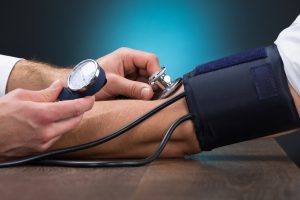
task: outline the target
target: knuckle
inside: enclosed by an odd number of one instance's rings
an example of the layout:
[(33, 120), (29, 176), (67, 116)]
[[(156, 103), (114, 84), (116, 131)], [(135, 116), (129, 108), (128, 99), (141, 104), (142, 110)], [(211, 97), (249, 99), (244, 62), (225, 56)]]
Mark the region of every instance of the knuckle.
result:
[(36, 146), (35, 149), (36, 151), (41, 153), (46, 151), (48, 149), (47, 145), (43, 144), (40, 144)]
[(48, 112), (44, 112), (40, 115), (36, 117), (39, 119), (37, 119), (40, 124), (45, 125), (43, 124), (48, 124), (52, 122), (53, 122), (53, 116), (50, 111), (48, 114)]
[(21, 98), (24, 97), (25, 93), (25, 90), (23, 89), (17, 88), (19, 89), (15, 89), (13, 93), (13, 96), (17, 98)]
[(130, 49), (126, 47), (125, 47), (121, 47), (117, 49), (117, 52), (126, 52)]
[(150, 60), (158, 61), (159, 60), (158, 56), (152, 53), (149, 53), (149, 56)]
[(134, 84), (132, 84), (130, 91), (130, 96), (133, 97), (137, 95), (138, 93), (138, 87)]
[(42, 129), (39, 139), (41, 143), (42, 144), (46, 143), (50, 140), (51, 140), (53, 133), (53, 131), (49, 129), (44, 129), (43, 131)]
[(72, 116), (79, 116), (83, 111), (82, 107), (83, 109), (84, 107), (84, 105), (82, 104), (77, 104), (77, 105), (73, 107)]
[(79, 116), (82, 112), (80, 108), (76, 108), (73, 112), (73, 116)]
[(109, 86), (111, 87), (115, 85), (116, 84), (118, 84), (118, 76), (117, 75), (112, 73), (108, 73), (107, 76), (108, 84), (106, 84), (106, 87)]

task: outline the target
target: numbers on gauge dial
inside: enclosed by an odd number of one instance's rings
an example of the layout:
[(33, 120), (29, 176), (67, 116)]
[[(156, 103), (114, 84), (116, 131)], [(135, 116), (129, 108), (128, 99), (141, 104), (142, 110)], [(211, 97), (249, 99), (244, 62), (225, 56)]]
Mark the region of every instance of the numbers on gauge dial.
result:
[(74, 69), (74, 70), (69, 79), (69, 84), (72, 89), (81, 89), (90, 84), (90, 83), (94, 77), (95, 73), (97, 69), (97, 65), (93, 62), (91, 61), (87, 61), (89, 62), (82, 63), (81, 65)]

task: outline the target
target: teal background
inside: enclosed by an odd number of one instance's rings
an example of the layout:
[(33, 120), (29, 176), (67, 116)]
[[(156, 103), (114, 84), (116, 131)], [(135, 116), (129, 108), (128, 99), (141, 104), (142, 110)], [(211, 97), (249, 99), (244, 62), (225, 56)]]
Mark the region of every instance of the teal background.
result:
[[(176, 77), (192, 70), (196, 65), (254, 47), (272, 44), (281, 30), (290, 25), (300, 12), (300, 2), (295, 0), (275, 0), (253, 1), (229, 0), (225, 1), (217, 0), (162, 0), (158, 1), (128, 0), (112, 0), (108, 1), (92, 0), (81, 1), (77, 0), (56, 0), (48, 1), (29, 0), (25, 1), (0, 1), (0, 11), (0, 53), (30, 59), (35, 59), (63, 66), (69, 66), (87, 58), (98, 58), (122, 46), (153, 52), (159, 56), (161, 65), (166, 66), (170, 75)], [(299, 132), (278, 139), (291, 158), (300, 164)]]
[(9, 1), (0, 4), (5, 12), (0, 14), (3, 27), (1, 31), (0, 49), (1, 53), (30, 58), (38, 59), (63, 66), (73, 64), (85, 58), (97, 58), (123, 46), (151, 52), (158, 55), (162, 65), (168, 67), (168, 72), (175, 77), (189, 71), (196, 65), (221, 57), (253, 47), (271, 44), (276, 38), (279, 32), (293, 21), (299, 12), (296, 8), (300, 3), (280, 1), (242, 1), (232, 0), (224, 1), (212, 0), (208, 1), (184, 0), (162, 0), (158, 1), (128, 0), (120, 0), (102, 1), (96, 0), (78, 1), (60, 1), (56, 0), (50, 1), (27, 1)]

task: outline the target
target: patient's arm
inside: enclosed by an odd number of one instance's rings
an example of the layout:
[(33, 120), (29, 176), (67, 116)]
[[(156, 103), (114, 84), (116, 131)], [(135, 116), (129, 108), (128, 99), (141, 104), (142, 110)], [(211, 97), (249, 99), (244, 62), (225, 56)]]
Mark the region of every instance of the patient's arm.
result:
[[(112, 158), (131, 157), (144, 157), (150, 155), (156, 148), (160, 142), (166, 130), (174, 121), (189, 112), (188, 111), (185, 99), (183, 98), (158, 113), (123, 135), (103, 145), (93, 148), (68, 155), (72, 157), (91, 158), (108, 157)], [(53, 149), (75, 145), (85, 143), (102, 137), (126, 125), (164, 101), (162, 100), (151, 101), (129, 100), (117, 100), (113, 101), (108, 101), (96, 102), (93, 109), (84, 115), (81, 125), (75, 130), (63, 136), (52, 148)], [(174, 133), (162, 154), (163, 157), (181, 157), (188, 154), (196, 153), (201, 151), (191, 121), (187, 121), (182, 124), (176, 129)], [(300, 98), (292, 87), (289, 87), (299, 114), (300, 108)], [(291, 132), (291, 131), (280, 133), (272, 135), (275, 136)]]
[[(152, 154), (160, 142), (166, 130), (176, 120), (189, 112), (184, 98), (166, 108), (123, 135), (103, 145), (86, 150), (71, 154), (72, 157), (91, 158), (108, 157), (112, 158), (121, 157), (144, 157)], [(52, 148), (53, 149), (80, 144), (95, 140), (109, 134), (131, 122), (148, 111), (159, 105), (163, 100), (150, 101), (132, 100), (117, 100), (113, 101), (106, 101), (96, 102), (93, 109), (85, 114), (81, 124), (78, 128), (71, 132), (64, 135)], [(200, 150), (196, 136), (194, 132), (192, 122), (188, 121), (182, 124), (177, 128), (162, 154), (165, 157), (180, 157), (187, 154), (200, 152)]]

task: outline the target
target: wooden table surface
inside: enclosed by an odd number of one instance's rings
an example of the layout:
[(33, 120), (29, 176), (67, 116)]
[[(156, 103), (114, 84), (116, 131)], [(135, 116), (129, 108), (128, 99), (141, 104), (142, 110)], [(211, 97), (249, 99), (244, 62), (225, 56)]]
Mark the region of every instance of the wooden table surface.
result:
[(159, 160), (147, 166), (134, 168), (71, 168), (49, 167), (30, 166), (0, 169), (0, 200), (16, 199), (21, 200), (44, 200), (53, 199), (57, 200), (66, 199), (76, 200), (81, 199), (91, 200), (96, 199), (173, 199), (215, 199), (219, 200), (230, 199), (300, 199), (300, 177), (299, 170), (293, 162), (289, 160), (284, 152), (273, 139), (263, 139), (233, 145), (197, 155), (191, 160), (175, 159)]

